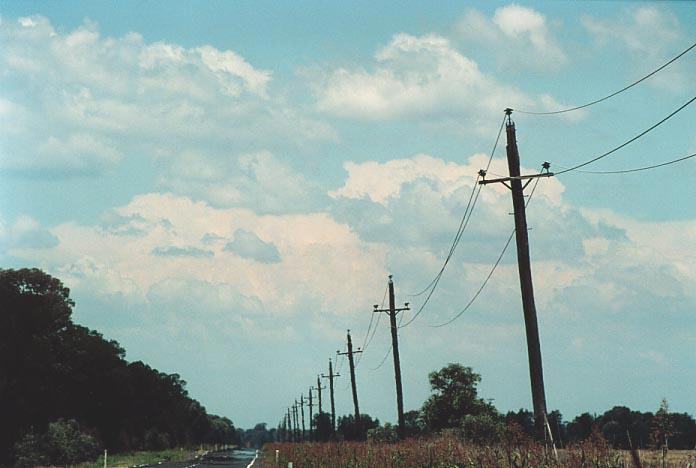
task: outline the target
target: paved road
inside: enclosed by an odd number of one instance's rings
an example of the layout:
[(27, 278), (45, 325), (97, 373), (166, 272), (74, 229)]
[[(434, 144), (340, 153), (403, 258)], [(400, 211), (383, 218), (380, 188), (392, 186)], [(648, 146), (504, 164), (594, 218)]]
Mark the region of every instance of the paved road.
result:
[[(215, 468), (220, 467), (243, 468), (247, 468), (256, 455), (256, 450), (250, 449), (251, 450), (244, 449), (240, 450), (229, 450), (225, 451), (211, 452), (200, 458), (186, 462), (166, 463), (157, 466), (163, 468)], [(251, 465), (255, 468), (257, 463)]]

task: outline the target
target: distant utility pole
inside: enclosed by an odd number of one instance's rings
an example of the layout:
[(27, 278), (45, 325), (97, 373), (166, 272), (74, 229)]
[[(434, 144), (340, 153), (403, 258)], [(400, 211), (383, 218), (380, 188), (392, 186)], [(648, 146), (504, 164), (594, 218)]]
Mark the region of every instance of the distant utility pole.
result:
[(287, 414), (289, 430), (288, 435), (290, 441), (294, 443), (294, 429), (291, 412), (291, 408), (289, 407), (288, 406)]
[(305, 439), (305, 431), (306, 433), (305, 426), (304, 409), (305, 403), (304, 399), (303, 394), (301, 394), (300, 405), (301, 417), (302, 431), (301, 436), (301, 440), (304, 441)]
[[(534, 178), (554, 176), (549, 170), (549, 163), (542, 165), (547, 172), (531, 175), (520, 176), (520, 161), (516, 138), (515, 124), (511, 120), (512, 109), (507, 108), (505, 112), (508, 117), (506, 126), (507, 148), (507, 156), (509, 171), (509, 177), (485, 180), (485, 170), (481, 174), (484, 178), (479, 184), (501, 183), (510, 189), (512, 193), (514, 212), (518, 265), (526, 333), (531, 386), (535, 421), (535, 429), (538, 437), (543, 438), (546, 433), (546, 403), (543, 376), (542, 361), (530, 263), (528, 231), (525, 210), (524, 189)], [(526, 180), (523, 187), (522, 180)]]
[(300, 440), (299, 437), (298, 413), (298, 405), (297, 400), (295, 400), (295, 404), (293, 406), (293, 415), (295, 426), (294, 439), (296, 443)]
[(337, 355), (347, 355), (348, 357), (350, 372), (352, 391), (353, 400), (355, 413), (355, 421), (358, 426), (360, 423), (360, 415), (357, 392), (355, 375), (354, 354), (362, 353), (359, 347), (355, 352), (353, 349), (351, 337), (349, 329), (347, 332), (347, 352), (343, 352), (337, 351)]
[(334, 378), (339, 377), (341, 374), (333, 374), (332, 362), (329, 358), (329, 376), (321, 374), (323, 378), (329, 379), (330, 400), (331, 404), (331, 412), (332, 428), (332, 432), (335, 432), (336, 425), (335, 424), (335, 415), (334, 392)]
[(282, 427), (282, 436), (281, 441), (283, 442), (287, 442), (287, 414), (285, 413), (283, 414)]
[(317, 386), (316, 388), (318, 396), (318, 412), (321, 416), (322, 412), (322, 390), (326, 388), (326, 387), (321, 385), (321, 375), (317, 375)]
[(308, 403), (309, 411), (309, 441), (313, 441), (314, 437), (313, 432), (313, 404), (312, 391), (313, 387), (309, 386), (309, 399)]
[(398, 329), (396, 319), (396, 315), (400, 312), (410, 310), (409, 303), (405, 303), (403, 308), (395, 308), (395, 296), (392, 275), (389, 275), (389, 309), (378, 309), (379, 306), (375, 304), (373, 312), (381, 312), (388, 313), (390, 320), (392, 343), (392, 353), (393, 357), (397, 398), (398, 424), (398, 435), (401, 440), (405, 437), (405, 422), (403, 406), (402, 384), (398, 343)]

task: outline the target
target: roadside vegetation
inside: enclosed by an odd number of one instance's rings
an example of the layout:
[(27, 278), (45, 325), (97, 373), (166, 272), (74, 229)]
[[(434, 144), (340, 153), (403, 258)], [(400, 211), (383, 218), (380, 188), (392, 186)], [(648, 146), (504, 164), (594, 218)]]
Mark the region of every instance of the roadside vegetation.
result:
[[(655, 413), (634, 411), (619, 405), (600, 415), (582, 414), (567, 423), (558, 411), (549, 412), (548, 419), (555, 446), (535, 439), (534, 418), (532, 412), (522, 409), (501, 414), (490, 401), (478, 396), (477, 386), (482, 378), (468, 367), (453, 363), (429, 375), (432, 393), (420, 409), (405, 413), (407, 440), (398, 441), (396, 428), (388, 423), (382, 424), (364, 414), (357, 423), (352, 416), (340, 417), (336, 431), (332, 433), (327, 414), (315, 415), (315, 443), (305, 433), (304, 442), (288, 443), (291, 433), (281, 426), (276, 432), (283, 442), (268, 444), (263, 448), (262, 467), (288, 466), (291, 461), (294, 467), (433, 467), (551, 467), (594, 467), (598, 468), (629, 467), (696, 468), (696, 421), (688, 414), (670, 412), (668, 402), (663, 400)], [(294, 440), (301, 440), (303, 435), (295, 433)]]
[(158, 451), (179, 447), (196, 447), (200, 444), (234, 444), (239, 438), (230, 419), (209, 414), (201, 404), (188, 395), (185, 382), (179, 375), (160, 372), (140, 361), (127, 362), (124, 349), (115, 341), (105, 339), (98, 332), (74, 323), (71, 316), (74, 303), (70, 298), (70, 291), (57, 279), (37, 269), (0, 270), (0, 466), (64, 466), (95, 459), (106, 449), (111, 453), (141, 451)]

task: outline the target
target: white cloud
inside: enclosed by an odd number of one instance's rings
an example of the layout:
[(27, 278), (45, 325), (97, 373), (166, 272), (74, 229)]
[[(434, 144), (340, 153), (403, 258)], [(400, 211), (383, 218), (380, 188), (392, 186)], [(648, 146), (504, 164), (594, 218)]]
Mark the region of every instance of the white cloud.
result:
[(221, 207), (240, 206), (253, 208), (257, 213), (278, 213), (305, 212), (322, 209), (325, 197), (319, 190), (317, 183), (308, 179), (269, 152), (266, 151), (225, 158), (207, 158), (198, 152), (185, 152), (176, 157), (165, 158), (167, 168), (160, 180), (160, 186), (166, 189), (209, 201), (212, 205)]
[(477, 64), (454, 48), (447, 38), (436, 35), (415, 36), (401, 33), (394, 36), (390, 43), (376, 53), (374, 70), (340, 68), (330, 73), (317, 88), (318, 109), (337, 116), (374, 120), (397, 118), (422, 118), (433, 115), (438, 117), (453, 116), (473, 118), (477, 113), (487, 117), (500, 112), (511, 103), (527, 104), (530, 100), (516, 89), (502, 85), (493, 78), (481, 72)]
[(55, 247), (59, 244), (58, 238), (45, 228), (35, 219), (26, 215), (20, 215), (12, 223), (5, 225), (0, 218), (0, 249), (11, 254), (21, 254), (21, 252), (29, 250), (41, 251)]
[(332, 129), (288, 104), (283, 96), (270, 94), (271, 71), (257, 68), (236, 51), (218, 49), (210, 45), (189, 48), (166, 42), (147, 43), (140, 34), (130, 33), (120, 37), (103, 37), (95, 23), (87, 21), (73, 31), (57, 32), (47, 18), (36, 16), (0, 24), (0, 64), (4, 71), (0, 79), (0, 86), (7, 91), (0, 106), (0, 118), (9, 123), (0, 130), (3, 141), (2, 160), (4, 168), (54, 175), (61, 170), (64, 175), (100, 174), (132, 155), (155, 156), (176, 155), (194, 148), (207, 158), (220, 158), (220, 148), (226, 148), (226, 156), (271, 148), (307, 148), (313, 142), (336, 138)]
[[(298, 313), (309, 303), (319, 305), (340, 315), (351, 310), (355, 292), (371, 290), (373, 282), (387, 274), (383, 270), (384, 248), (363, 243), (347, 226), (338, 223), (325, 214), (260, 216), (246, 209), (216, 209), (206, 204), (175, 195), (155, 193), (136, 197), (128, 205), (118, 208), (107, 228), (70, 223), (59, 225), (51, 230), (61, 243), (51, 250), (28, 250), (20, 252), (26, 261), (39, 261), (54, 271), (70, 286), (97, 296), (116, 293), (146, 301), (149, 293), (156, 284), (166, 281), (195, 279), (213, 284), (228, 285), (244, 296), (257, 298), (265, 311), (280, 315)], [(226, 240), (233, 240), (233, 249), (225, 248)], [(123, 235), (134, 229), (138, 235)], [(268, 251), (272, 246), (275, 256), (271, 258)], [(341, 287), (336, 287), (336, 278), (340, 278)], [(210, 240), (203, 244), (204, 235)]]
[(457, 25), (457, 32), (460, 38), (466, 43), (478, 44), (491, 52), (501, 68), (520, 70), (518, 68), (548, 70), (557, 70), (568, 62), (568, 58), (552, 32), (552, 28), (544, 15), (533, 9), (515, 4), (497, 8), (490, 19), (477, 10), (469, 10)]

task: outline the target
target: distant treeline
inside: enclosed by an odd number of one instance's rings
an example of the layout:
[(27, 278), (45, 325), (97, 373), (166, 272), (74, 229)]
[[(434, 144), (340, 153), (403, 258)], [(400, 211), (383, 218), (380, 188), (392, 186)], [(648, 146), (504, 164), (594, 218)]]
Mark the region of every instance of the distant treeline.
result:
[[(429, 437), (446, 432), (457, 436), (466, 441), (481, 444), (499, 444), (511, 438), (518, 440), (535, 439), (534, 413), (524, 409), (502, 413), (491, 402), (480, 397), (477, 386), (482, 377), (470, 368), (457, 363), (451, 363), (445, 367), (428, 375), (432, 393), (419, 409), (405, 412), (405, 437), (418, 438)], [(635, 411), (623, 406), (616, 406), (600, 415), (584, 413), (567, 422), (557, 409), (546, 415), (556, 448), (574, 446), (588, 440), (601, 440), (614, 449), (647, 448), (696, 449), (696, 421), (690, 414), (670, 412), (667, 401), (663, 399), (655, 413)], [(260, 424), (250, 433), (256, 446), (261, 441), (273, 440), (286, 442), (312, 439), (322, 441), (332, 440), (393, 442), (397, 440), (396, 428), (390, 423), (383, 424), (366, 414), (361, 414), (359, 422), (351, 415), (339, 417), (334, 432), (328, 413), (313, 415), (313, 435), (289, 426), (285, 417), (275, 430), (266, 431), (265, 424)]]
[[(47, 463), (68, 463), (76, 461), (65, 459), (74, 451), (158, 449), (203, 443), (233, 443), (238, 437), (235, 428), (229, 419), (208, 414), (203, 406), (189, 396), (179, 375), (160, 372), (139, 361), (130, 363), (125, 360), (125, 352), (116, 341), (103, 339), (102, 334), (71, 322), (73, 303), (69, 296), (69, 290), (57, 279), (37, 269), (0, 270), (0, 465), (15, 463), (28, 453)], [(70, 437), (80, 439), (65, 442)]]

